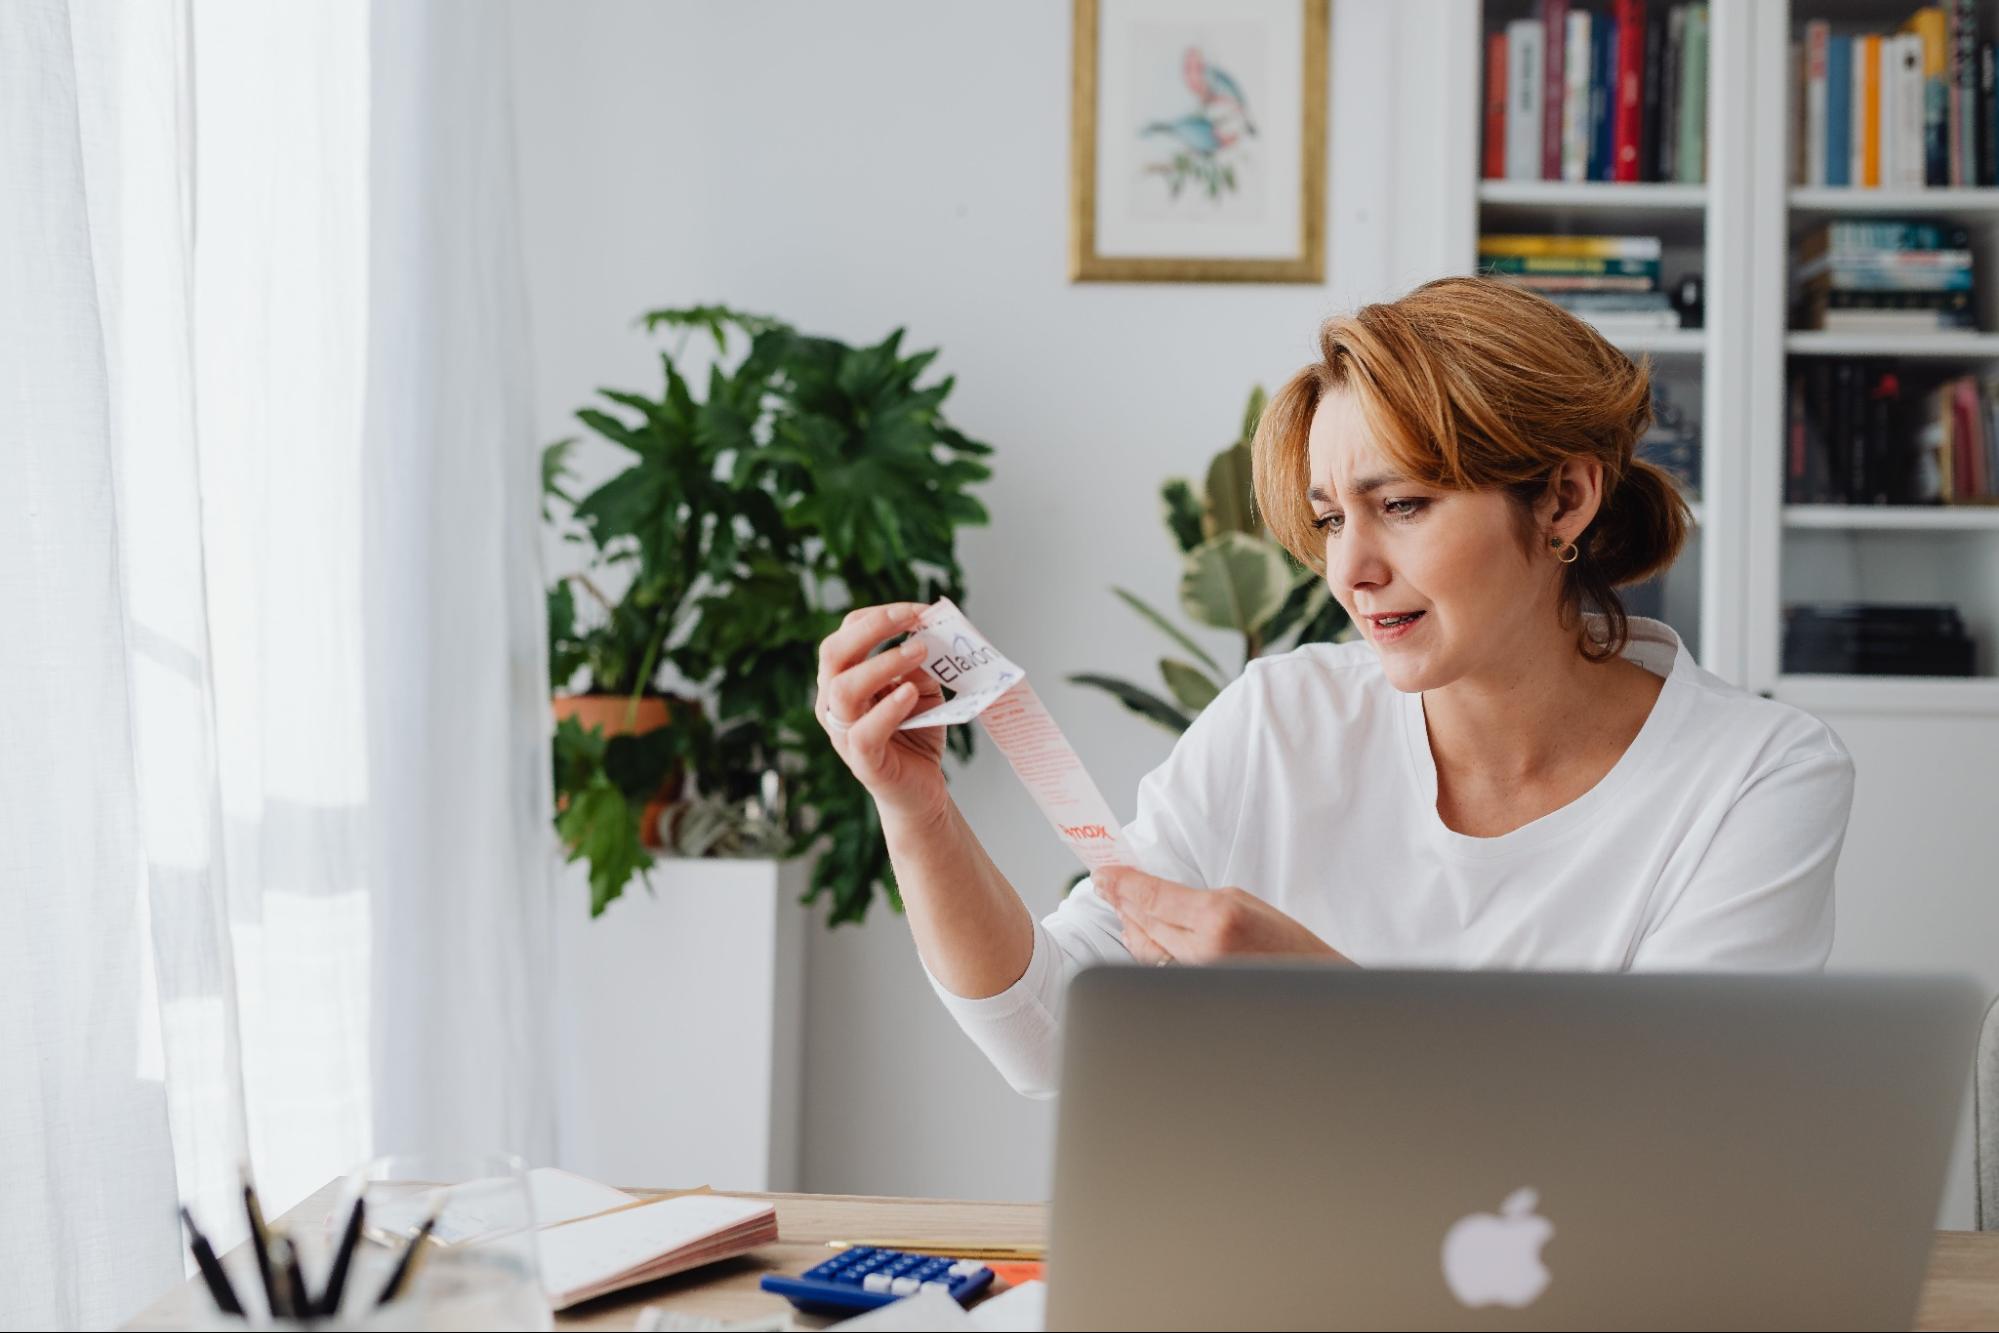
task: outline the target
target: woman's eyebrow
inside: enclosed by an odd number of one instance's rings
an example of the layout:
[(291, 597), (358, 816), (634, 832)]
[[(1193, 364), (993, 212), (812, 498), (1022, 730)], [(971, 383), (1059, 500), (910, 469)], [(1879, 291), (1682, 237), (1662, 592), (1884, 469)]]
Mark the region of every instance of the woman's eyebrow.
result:
[[(1350, 493), (1356, 496), (1363, 496), (1392, 485), (1406, 482), (1406, 478), (1398, 474), (1380, 473), (1359, 480), (1350, 488)], [(1308, 500), (1330, 504), (1333, 500), (1324, 487), (1315, 485), (1308, 492)]]

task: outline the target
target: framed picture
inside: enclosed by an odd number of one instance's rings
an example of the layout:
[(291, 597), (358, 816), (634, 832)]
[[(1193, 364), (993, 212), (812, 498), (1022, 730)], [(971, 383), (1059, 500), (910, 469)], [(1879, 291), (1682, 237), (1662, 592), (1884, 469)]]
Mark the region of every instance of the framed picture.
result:
[(1070, 278), (1074, 281), (1208, 281), (1320, 283), (1324, 281), (1324, 164), (1326, 160), (1328, 0), (1074, 0)]

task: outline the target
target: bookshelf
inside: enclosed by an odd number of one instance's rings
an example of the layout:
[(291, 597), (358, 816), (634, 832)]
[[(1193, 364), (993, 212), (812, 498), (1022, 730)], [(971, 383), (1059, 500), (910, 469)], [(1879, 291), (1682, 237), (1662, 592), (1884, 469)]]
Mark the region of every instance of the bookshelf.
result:
[[(1717, 137), (1709, 128), (1704, 181), (1600, 182), (1483, 178), (1483, 162), (1475, 190), (1473, 235), (1519, 232), (1658, 236), (1661, 243), (1661, 274), (1668, 289), (1684, 274), (1700, 273), (1705, 284), (1703, 327), (1608, 335), (1626, 354), (1647, 359), (1664, 396), (1696, 424), (1701, 444), (1701, 487), (1692, 499), (1696, 526), (1677, 564), (1653, 587), (1632, 590), (1628, 600), (1634, 612), (1661, 617), (1674, 627), (1701, 663), (1731, 679), (1742, 678), (1744, 601), (1739, 572), (1744, 557), (1742, 459), (1739, 399), (1745, 390), (1748, 286), (1740, 247), (1725, 240), (1747, 229), (1749, 146)], [(1708, 127), (1739, 116), (1747, 83), (1750, 22), (1739, 6), (1710, 6)], [(1469, 40), (1477, 41), (1482, 72), (1486, 39), (1516, 20), (1540, 17), (1537, 0), (1484, 0)], [(1576, 6), (1608, 14), (1607, 0)], [(1464, 256), (1467, 270), (1475, 265), (1476, 253)]]
[[(1999, 715), (1999, 507), (1787, 504), (1788, 368), (1801, 357), (1909, 364), (1911, 377), (1972, 373), (1998, 376), (1999, 295), (1999, 187), (1877, 189), (1799, 185), (1792, 180), (1791, 44), (1809, 19), (1826, 19), (1837, 31), (1893, 31), (1917, 7), (1916, 0), (1758, 0), (1753, 5), (1710, 2), (1708, 43), (1707, 170), (1703, 184), (1658, 184), (1479, 179), (1470, 191), (1473, 233), (1522, 231), (1659, 235), (1667, 284), (1681, 271), (1701, 271), (1707, 296), (1703, 329), (1615, 336), (1627, 353), (1649, 357), (1658, 380), (1698, 404), (1703, 452), (1699, 533), (1666, 581), (1665, 613), (1703, 664), (1726, 679), (1821, 712)], [(1828, 333), (1790, 328), (1790, 272), (1796, 239), (1815, 224), (1844, 217), (1942, 219), (1971, 233), (1979, 330), (1935, 333)], [(1974, 678), (1788, 674), (1782, 669), (1783, 607), (1801, 601), (1947, 602), (1958, 606), (1977, 645)], [(1537, 0), (1484, 0), (1459, 37), (1483, 56), (1487, 37), (1515, 20), (1540, 16)], [(1999, 39), (1999, 0), (1978, 0), (1981, 38)], [(1471, 127), (1474, 145), (1483, 142), (1483, 98)], [(1581, 0), (1582, 7), (1607, 14), (1610, 0)]]
[[(1759, 136), (1748, 247), (1756, 277), (1750, 335), (1756, 369), (1746, 402), (1746, 434), (1758, 458), (1750, 474), (1746, 683), (1816, 711), (1900, 714), (1999, 714), (1999, 507), (1964, 506), (1786, 504), (1784, 458), (1789, 417), (1786, 381), (1791, 368), (1819, 358), (1888, 365), (1918, 384), (1952, 374), (1999, 374), (1999, 269), (1999, 187), (1874, 188), (1799, 184), (1793, 174), (1792, 42), (1802, 40), (1807, 22), (1823, 19), (1834, 35), (1895, 32), (1918, 6), (1911, 0), (1775, 0), (1755, 7), (1753, 122), (1783, 124), (1786, 134)], [(1965, 227), (1971, 240), (1977, 330), (1862, 334), (1791, 329), (1790, 276), (1796, 242), (1810, 228), (1840, 219), (1937, 221)], [(1954, 604), (1976, 644), (1975, 675), (1968, 678), (1790, 674), (1783, 669), (1781, 623), (1787, 604), (1850, 601)], [(1983, 0), (1975, 6), (1982, 40), (1999, 34), (1999, 5)]]

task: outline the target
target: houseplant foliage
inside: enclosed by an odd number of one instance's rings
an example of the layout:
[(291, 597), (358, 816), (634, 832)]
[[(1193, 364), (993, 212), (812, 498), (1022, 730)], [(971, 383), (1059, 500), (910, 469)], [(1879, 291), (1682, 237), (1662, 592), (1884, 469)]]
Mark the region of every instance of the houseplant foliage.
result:
[[(1182, 612), (1199, 624), (1241, 635), (1243, 666), (1262, 654), (1335, 638), (1348, 626), (1348, 618), (1322, 579), (1298, 562), (1271, 536), (1254, 509), (1250, 443), (1267, 398), (1260, 386), (1249, 396), (1240, 437), (1213, 457), (1200, 492), (1187, 478), (1170, 478), (1161, 488), (1165, 522), (1180, 557), (1179, 601)], [(1183, 731), (1241, 668), (1227, 670), (1183, 629), (1129, 590), (1114, 587), (1115, 594), (1181, 650), (1159, 659), (1163, 693), (1100, 674), (1076, 674), (1068, 679), (1109, 692), (1129, 710), (1176, 733)]]
[[(639, 737), (608, 737), (572, 723), (557, 728), (555, 766), (564, 842), (591, 866), (593, 914), (600, 912), (652, 863), (639, 841), (638, 810), (646, 794), (683, 767), (700, 793), (676, 814), (674, 842), (684, 851), (801, 854), (819, 846), (806, 901), (829, 897), (832, 923), (862, 920), (879, 885), (900, 908), (874, 805), (827, 743), (813, 716), (818, 643), (855, 605), (964, 596), (954, 533), (988, 517), (969, 489), (991, 474), (981, 459), (991, 450), (953, 427), (941, 411), (954, 379), (920, 384), (937, 351), (903, 352), (901, 329), (867, 348), (804, 333), (772, 318), (709, 306), (648, 312), (645, 329), (678, 335), (661, 357), (664, 382), (658, 396), (611, 390), (576, 416), (591, 432), (632, 455), (629, 466), (586, 495), (572, 496), (565, 459), (573, 439), (550, 446), (543, 465), (550, 517), (590, 550), (590, 568), (550, 589), (551, 673), (558, 686), (587, 671), (591, 685), (631, 696), (685, 692), (668, 725)], [(683, 369), (697, 334), (714, 347), (702, 392)], [(961, 760), (971, 752), (970, 729), (953, 729), (949, 741)], [(624, 591), (604, 595), (614, 572)]]

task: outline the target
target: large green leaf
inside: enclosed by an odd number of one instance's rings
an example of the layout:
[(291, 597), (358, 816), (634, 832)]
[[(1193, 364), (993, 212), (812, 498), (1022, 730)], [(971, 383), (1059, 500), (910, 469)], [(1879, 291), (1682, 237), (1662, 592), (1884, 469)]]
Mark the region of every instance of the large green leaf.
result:
[(1162, 485), (1161, 496), (1166, 524), (1180, 550), (1184, 553), (1193, 550), (1204, 538), (1204, 515), (1201, 503), (1194, 494), (1191, 482), (1184, 478), (1171, 478)]
[(1249, 635), (1266, 622), (1281, 606), (1292, 584), (1282, 550), (1268, 540), (1232, 532), (1211, 538), (1186, 557), (1180, 587), (1182, 609), (1200, 623)]
[(1137, 595), (1123, 588), (1113, 586), (1113, 592), (1129, 606), (1201, 661), (1215, 673), (1220, 674), (1223, 668), (1190, 637)]
[(1241, 439), (1245, 444), (1252, 440), (1267, 402), (1267, 394), (1261, 385), (1252, 388), (1245, 411)]
[(1184, 732), (1192, 720), (1173, 705), (1144, 689), (1118, 679), (1096, 674), (1085, 673), (1072, 675), (1065, 678), (1071, 683), (1105, 690), (1133, 712), (1175, 733)]
[(1273, 645), (1295, 626), (1313, 619), (1332, 597), (1325, 580), (1307, 570), (1293, 572), (1294, 582), (1282, 605), (1260, 628), (1257, 635), (1259, 642), (1267, 647)]
[(1255, 535), (1261, 530), (1254, 509), (1254, 494), (1251, 452), (1246, 445), (1236, 444), (1218, 453), (1212, 462), (1207, 476), (1205, 533), (1210, 537), (1232, 532)]
[(1216, 698), (1222, 689), (1221, 685), (1195, 667), (1175, 659), (1167, 658), (1159, 662), (1161, 673), (1176, 701), (1190, 714), (1197, 714)]

